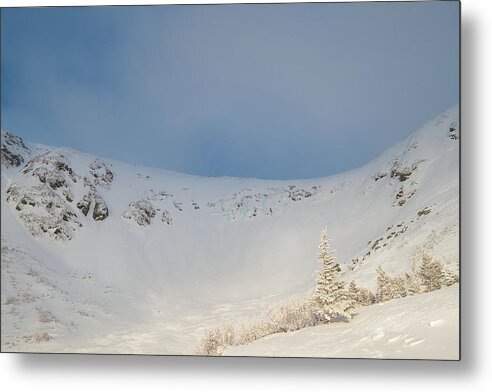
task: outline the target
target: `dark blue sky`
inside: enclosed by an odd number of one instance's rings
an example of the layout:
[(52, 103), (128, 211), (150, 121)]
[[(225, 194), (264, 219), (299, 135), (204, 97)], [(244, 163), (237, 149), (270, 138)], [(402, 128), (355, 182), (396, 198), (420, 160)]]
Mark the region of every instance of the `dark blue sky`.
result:
[(189, 6), (2, 9), (2, 126), (32, 141), (57, 146), (66, 146), (107, 157), (201, 175), (288, 179), (326, 176), (362, 165), (459, 100), (458, 69), (459, 3), (451, 1), (438, 2)]

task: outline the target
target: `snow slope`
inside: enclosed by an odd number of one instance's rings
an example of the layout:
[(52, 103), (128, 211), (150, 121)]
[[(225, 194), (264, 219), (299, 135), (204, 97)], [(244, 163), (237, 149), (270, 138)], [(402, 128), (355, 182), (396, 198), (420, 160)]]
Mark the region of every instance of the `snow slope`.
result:
[(261, 312), (269, 305), (283, 298), (308, 292), (313, 285), (319, 232), (327, 225), (345, 280), (355, 280), (359, 285), (374, 289), (377, 266), (381, 265), (391, 274), (409, 272), (425, 250), (450, 268), (457, 269), (459, 238), (459, 146), (458, 111), (457, 106), (440, 115), (404, 140), (361, 168), (331, 177), (307, 180), (277, 181), (235, 178), (206, 178), (118, 162), (67, 149), (30, 144), (2, 130), (1, 224), (2, 230), (2, 351), (65, 351), (179, 354), (190, 352), (205, 328)]
[(397, 359), (436, 359), (455, 360), (459, 359), (459, 311), (458, 286), (454, 285), (434, 292), (394, 300), (361, 308), (359, 312), (350, 323), (335, 323), (307, 328), (294, 332), (271, 335), (246, 346), (229, 348), (223, 355), (232, 356), (321, 357), (336, 358), (374, 358)]

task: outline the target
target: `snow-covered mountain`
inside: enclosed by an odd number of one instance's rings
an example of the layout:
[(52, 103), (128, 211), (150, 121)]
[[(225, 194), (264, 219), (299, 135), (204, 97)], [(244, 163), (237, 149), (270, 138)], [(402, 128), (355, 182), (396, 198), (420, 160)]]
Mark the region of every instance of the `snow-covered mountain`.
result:
[(313, 287), (319, 232), (327, 225), (345, 281), (354, 280), (360, 285), (374, 290), (376, 281), (376, 268), (381, 264), (389, 274), (409, 272), (425, 250), (452, 270), (459, 267), (459, 130), (458, 110), (456, 106), (440, 115), (407, 138), (362, 167), (342, 174), (320, 179), (280, 181), (236, 178), (206, 178), (113, 161), (66, 148), (56, 148), (29, 143), (2, 129), (1, 160), (2, 351), (116, 352), (160, 354), (187, 354), (195, 345), (204, 329), (227, 320), (248, 317), (280, 299), (306, 293)]

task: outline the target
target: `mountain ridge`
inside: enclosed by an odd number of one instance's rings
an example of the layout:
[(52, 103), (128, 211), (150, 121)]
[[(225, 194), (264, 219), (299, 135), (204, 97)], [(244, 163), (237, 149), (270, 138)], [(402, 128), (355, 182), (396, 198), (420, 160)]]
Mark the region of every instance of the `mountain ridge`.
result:
[[(318, 234), (327, 225), (346, 280), (354, 280), (363, 287), (374, 288), (377, 265), (381, 265), (392, 274), (410, 271), (423, 252), (428, 252), (449, 267), (457, 268), (459, 240), (459, 129), (458, 108), (454, 107), (435, 118), (404, 140), (361, 167), (329, 177), (297, 180), (244, 179), (232, 177), (202, 177), (118, 162), (69, 149), (34, 145), (2, 130), (2, 298), (14, 298), (16, 313), (2, 306), (2, 344), (9, 341), (13, 348), (35, 349), (59, 347), (73, 335), (77, 336), (77, 349), (93, 348), (98, 338), (85, 336), (85, 330), (92, 336), (109, 336), (109, 330), (143, 322), (143, 329), (151, 319), (163, 326), (177, 325), (190, 335), (162, 332), (170, 343), (158, 352), (181, 354), (205, 326), (262, 309), (273, 301), (309, 291), (315, 271)], [(54, 337), (45, 343), (18, 336), (16, 326), (26, 335), (45, 332)], [(51, 312), (57, 322), (39, 323), (39, 309)], [(23, 297), (33, 285), (39, 288), (31, 300), (24, 302)], [(190, 331), (183, 326), (183, 319), (197, 320)], [(49, 291), (65, 299), (49, 299)], [(205, 309), (216, 316), (204, 315)]]

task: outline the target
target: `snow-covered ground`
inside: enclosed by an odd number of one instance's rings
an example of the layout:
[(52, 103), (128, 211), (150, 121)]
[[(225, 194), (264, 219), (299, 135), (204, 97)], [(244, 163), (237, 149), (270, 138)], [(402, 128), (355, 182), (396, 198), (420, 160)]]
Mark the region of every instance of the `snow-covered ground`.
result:
[(223, 355), (230, 356), (322, 357), (335, 358), (375, 358), (398, 359), (441, 359), (454, 360), (459, 359), (459, 305), (458, 284), (433, 292), (394, 300), (361, 308), (351, 323), (335, 323), (307, 328), (294, 332), (271, 335), (248, 345), (228, 348)]
[[(305, 294), (312, 288), (317, 265), (317, 248), (320, 231), (327, 225), (342, 271), (342, 278), (373, 290), (376, 282), (376, 268), (381, 264), (389, 274), (402, 274), (412, 270), (424, 251), (454, 270), (458, 269), (459, 223), (459, 147), (458, 110), (457, 106), (433, 119), (406, 139), (364, 166), (342, 174), (320, 179), (281, 181), (234, 178), (206, 178), (118, 162), (69, 149), (35, 145), (2, 131), (1, 215), (2, 236), (1, 295), (2, 351), (119, 352), (123, 353), (190, 354), (205, 329), (229, 320), (236, 320), (262, 313), (268, 306), (288, 297)], [(416, 345), (412, 355), (427, 355), (423, 345)], [(440, 293), (425, 296), (440, 301)], [(408, 306), (419, 300), (420, 296), (408, 300)]]

